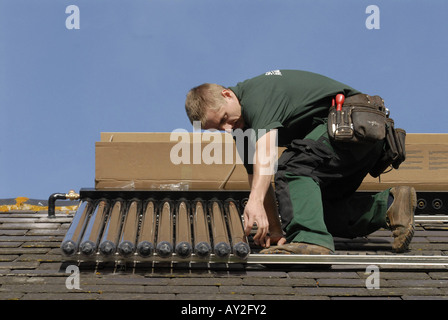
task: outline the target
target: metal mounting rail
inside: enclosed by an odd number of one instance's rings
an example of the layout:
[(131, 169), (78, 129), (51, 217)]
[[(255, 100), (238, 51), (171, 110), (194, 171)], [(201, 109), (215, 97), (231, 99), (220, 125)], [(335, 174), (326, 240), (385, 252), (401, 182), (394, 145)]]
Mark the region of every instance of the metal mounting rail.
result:
[(448, 222), (448, 215), (416, 215), (415, 214), (414, 219), (416, 223), (437, 222)]
[(438, 255), (417, 255), (395, 254), (384, 255), (370, 254), (342, 254), (320, 255), (277, 254), (250, 254), (246, 259), (242, 259), (232, 254), (227, 258), (223, 259), (213, 254), (208, 259), (204, 259), (193, 254), (193, 255), (186, 259), (173, 254), (170, 258), (165, 258), (155, 255), (149, 258), (142, 259), (136, 256), (125, 258), (102, 257), (98, 255), (95, 257), (84, 257), (80, 255), (77, 257), (66, 258), (63, 260), (70, 261), (75, 260), (79, 262), (93, 261), (98, 262), (137, 263), (147, 262), (152, 263), (204, 263), (209, 264), (218, 263), (231, 264), (236, 263), (245, 264), (278, 265), (282, 264), (287, 265), (381, 265), (406, 266), (443, 266), (448, 267), (448, 256)]
[(347, 255), (343, 254), (323, 255), (293, 255), (283, 254), (279, 255), (257, 254), (252, 254), (247, 258), (247, 263), (264, 264), (310, 264), (314, 265), (318, 264), (345, 265), (386, 265), (409, 266), (448, 266), (448, 256), (434, 255), (435, 256), (409, 255), (378, 255), (374, 254), (368, 255)]

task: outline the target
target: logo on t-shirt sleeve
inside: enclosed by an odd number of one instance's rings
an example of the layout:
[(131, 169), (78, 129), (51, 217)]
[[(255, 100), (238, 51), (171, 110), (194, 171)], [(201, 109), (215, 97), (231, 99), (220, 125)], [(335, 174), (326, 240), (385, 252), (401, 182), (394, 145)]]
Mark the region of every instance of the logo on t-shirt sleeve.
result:
[(268, 76), (274, 75), (278, 76), (282, 76), (282, 74), (280, 70), (274, 70), (272, 71), (266, 72), (265, 75)]

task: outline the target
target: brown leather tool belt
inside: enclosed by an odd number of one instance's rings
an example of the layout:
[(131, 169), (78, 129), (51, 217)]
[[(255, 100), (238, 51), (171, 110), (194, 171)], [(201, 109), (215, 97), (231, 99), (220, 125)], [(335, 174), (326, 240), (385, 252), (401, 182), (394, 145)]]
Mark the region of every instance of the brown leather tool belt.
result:
[(378, 176), (391, 166), (396, 169), (405, 159), (405, 140), (406, 134), (405, 130), (394, 128), (394, 121), (389, 116), (389, 110), (385, 107), (384, 100), (379, 96), (372, 96), (364, 94), (359, 94), (345, 98), (342, 107), (339, 111), (335, 105), (330, 107), (328, 118), (328, 133), (330, 138), (335, 142), (349, 146), (354, 143), (358, 144), (375, 143), (379, 141), (385, 141), (384, 151), (377, 164), (370, 174), (375, 177)]

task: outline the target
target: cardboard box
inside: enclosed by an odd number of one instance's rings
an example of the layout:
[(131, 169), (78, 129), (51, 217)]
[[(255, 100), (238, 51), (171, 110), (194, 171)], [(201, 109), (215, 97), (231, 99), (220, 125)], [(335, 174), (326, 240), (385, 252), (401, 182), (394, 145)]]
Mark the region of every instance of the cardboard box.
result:
[[(231, 135), (224, 133), (215, 133), (211, 136), (205, 136), (198, 133), (185, 133), (180, 134), (164, 133), (102, 133), (100, 142), (96, 142), (96, 159), (95, 188), (99, 189), (110, 188), (137, 189), (201, 190), (249, 190), (246, 171), (236, 151)], [(173, 163), (179, 161), (184, 161), (178, 164)]]
[(407, 134), (406, 141), (406, 160), (400, 166), (398, 170), (393, 170), (387, 173), (382, 174), (379, 178), (374, 178), (370, 176), (366, 176), (359, 190), (373, 190), (371, 191), (383, 190), (386, 188), (401, 185), (407, 185), (415, 187), (418, 191), (448, 191), (448, 134)]
[[(199, 133), (185, 133), (182, 139), (167, 133), (102, 133), (100, 142), (96, 142), (96, 162), (95, 185), (96, 189), (112, 188), (135, 189), (208, 190), (249, 190), (246, 171), (237, 153), (231, 135), (224, 133), (219, 133), (222, 144), (213, 144), (216, 137), (206, 139)], [(367, 176), (359, 190), (375, 191), (398, 185), (410, 185), (415, 187), (419, 190), (448, 190), (448, 134), (408, 134), (406, 143), (407, 159), (398, 169), (382, 175), (378, 178)], [(181, 154), (188, 163), (176, 164), (171, 160), (173, 150)], [(202, 155), (207, 155), (214, 159), (216, 163), (206, 164)], [(284, 150), (280, 148), (279, 155)], [(182, 147), (179, 142), (185, 143)], [(225, 158), (231, 154), (231, 158)]]

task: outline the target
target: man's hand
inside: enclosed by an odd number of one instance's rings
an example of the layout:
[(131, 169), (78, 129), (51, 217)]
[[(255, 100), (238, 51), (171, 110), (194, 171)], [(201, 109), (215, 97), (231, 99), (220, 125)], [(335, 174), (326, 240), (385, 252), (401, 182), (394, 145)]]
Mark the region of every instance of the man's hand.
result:
[(284, 238), (283, 233), (271, 233), (269, 237), (266, 242), (266, 248), (270, 247), (270, 245), (282, 245), (286, 243), (287, 242), (285, 236)]
[[(254, 238), (255, 244), (264, 247), (269, 247), (271, 242), (281, 244), (285, 243), (281, 229), (276, 208), (275, 197), (271, 184), (272, 173), (275, 173), (275, 166), (277, 158), (277, 130), (271, 130), (257, 140), (253, 166), (254, 170), (253, 175), (249, 175), (249, 181), (251, 188), (251, 192), (244, 211), (245, 229), (246, 235), (249, 235), (254, 223), (258, 228)], [(271, 230), (272, 235), (268, 234)]]
[(256, 245), (261, 245), (259, 246), (265, 247), (267, 241), (269, 229), (269, 224), (265, 209), (262, 201), (252, 200), (249, 198), (244, 210), (245, 233), (248, 237), (254, 224), (258, 225), (257, 226), (257, 231), (253, 239)]
[(283, 235), (280, 228), (274, 224), (274, 228), (278, 230), (271, 233), (269, 231), (270, 228), (269, 219), (266, 213), (264, 206), (258, 202), (249, 200), (246, 205), (244, 212), (245, 232), (247, 236), (249, 235), (255, 222), (257, 226), (257, 231), (253, 239), (255, 244), (265, 248), (269, 248), (273, 244), (281, 245), (286, 243), (286, 240)]

